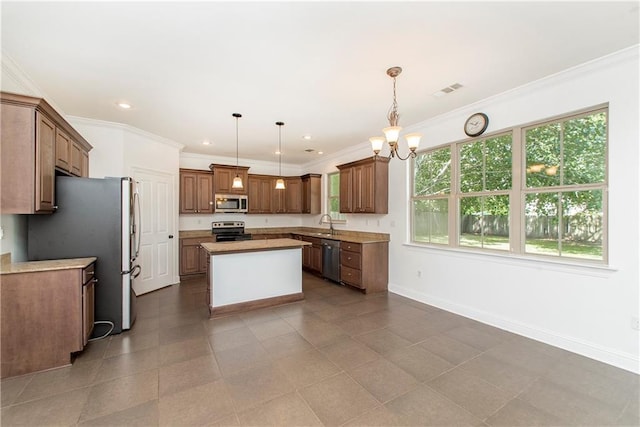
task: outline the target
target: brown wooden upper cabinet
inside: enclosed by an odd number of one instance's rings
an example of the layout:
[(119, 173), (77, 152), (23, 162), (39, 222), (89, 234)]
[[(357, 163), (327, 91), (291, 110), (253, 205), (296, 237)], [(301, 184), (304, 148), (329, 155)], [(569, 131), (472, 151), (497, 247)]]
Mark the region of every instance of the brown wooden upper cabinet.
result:
[(365, 159), (337, 166), (340, 171), (340, 213), (369, 213), (384, 214), (388, 213), (388, 168), (389, 158), (371, 157)]
[(284, 177), (285, 185), (285, 207), (286, 205), (285, 213), (302, 213), (302, 181), (300, 177)]
[(248, 213), (259, 214), (268, 214), (272, 213), (273, 200), (272, 199), (272, 191), (280, 191), (272, 189), (275, 185), (272, 175), (258, 175), (250, 174), (248, 177)]
[[(239, 166), (240, 167), (226, 165), (212, 164), (209, 167), (213, 173), (214, 179), (214, 194), (237, 194), (248, 195), (248, 173), (249, 167)], [(242, 179), (243, 185), (243, 189), (238, 189), (232, 188), (233, 180), (237, 174)]]
[[(55, 210), (55, 178), (56, 170), (63, 174), (75, 174), (81, 176), (88, 176), (88, 153), (93, 147), (43, 99), (2, 92), (0, 93), (1, 139), (0, 143), (1, 187), (0, 212), (4, 214), (21, 214), (50, 213)], [(79, 173), (72, 172), (73, 152), (71, 147), (75, 144), (80, 150), (80, 166)]]
[(317, 214), (321, 213), (321, 174), (306, 174), (301, 177), (302, 189), (302, 213), (313, 214)]
[(180, 214), (214, 214), (214, 209), (213, 173), (202, 170), (180, 169)]

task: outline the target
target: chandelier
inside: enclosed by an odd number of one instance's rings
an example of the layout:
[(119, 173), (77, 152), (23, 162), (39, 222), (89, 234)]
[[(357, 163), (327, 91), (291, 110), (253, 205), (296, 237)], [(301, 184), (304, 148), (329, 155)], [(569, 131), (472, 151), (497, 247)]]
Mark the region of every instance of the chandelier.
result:
[(277, 180), (276, 181), (275, 189), (281, 190), (285, 189), (285, 185), (284, 181), (282, 177), (281, 168), (281, 159), (282, 155), (281, 144), (281, 131), (282, 127), (284, 124), (284, 122), (279, 121), (275, 123), (278, 126), (279, 130), (279, 144), (278, 148), (279, 162), (279, 176)]
[(398, 141), (400, 132), (402, 128), (398, 125), (399, 116), (396, 95), (396, 78), (402, 71), (402, 67), (392, 67), (387, 70), (387, 75), (393, 78), (393, 102), (387, 117), (390, 126), (383, 129), (384, 137), (379, 136), (369, 138), (372, 148), (376, 156), (379, 154), (385, 141), (389, 144), (390, 150), (389, 158), (396, 157), (401, 160), (417, 157), (415, 152), (419, 145), (420, 139), (422, 135), (418, 133), (411, 133), (404, 136), (410, 151), (407, 156), (403, 158), (398, 151)]
[(243, 187), (243, 183), (241, 177), (239, 176), (238, 169), (238, 120), (243, 116), (239, 113), (233, 113), (232, 115), (236, 120), (236, 174), (234, 179), (233, 180), (232, 184), (232, 188), (237, 189), (242, 189)]

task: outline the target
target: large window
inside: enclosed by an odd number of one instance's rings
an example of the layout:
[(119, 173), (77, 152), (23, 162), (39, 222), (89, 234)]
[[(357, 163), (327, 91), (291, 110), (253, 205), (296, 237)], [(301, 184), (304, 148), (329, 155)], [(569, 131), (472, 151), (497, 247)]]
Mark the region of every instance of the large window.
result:
[(501, 133), (450, 144), (419, 153), (413, 162), (412, 204), (412, 242), (538, 256), (550, 256), (580, 260), (606, 261), (606, 195), (607, 109), (603, 108), (546, 121), (525, 127), (517, 127)]

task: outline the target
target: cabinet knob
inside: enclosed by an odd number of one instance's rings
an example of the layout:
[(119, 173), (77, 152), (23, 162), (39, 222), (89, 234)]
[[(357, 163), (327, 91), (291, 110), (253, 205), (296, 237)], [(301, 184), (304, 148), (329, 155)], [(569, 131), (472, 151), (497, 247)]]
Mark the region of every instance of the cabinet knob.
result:
[(351, 257), (346, 258), (349, 260), (351, 260)]
[(175, 237), (173, 235), (169, 235), (168, 237), (169, 239), (173, 239)]
[(54, 211), (58, 209), (58, 207), (59, 206), (55, 205), (53, 206), (52, 207), (52, 208)]

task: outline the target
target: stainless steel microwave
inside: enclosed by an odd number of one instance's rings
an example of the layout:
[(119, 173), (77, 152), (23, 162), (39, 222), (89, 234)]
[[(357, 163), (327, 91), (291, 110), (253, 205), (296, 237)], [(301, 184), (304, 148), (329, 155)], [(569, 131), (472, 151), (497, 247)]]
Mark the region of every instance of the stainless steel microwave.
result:
[(245, 195), (237, 195), (215, 194), (215, 213), (246, 213), (248, 210), (248, 197)]

